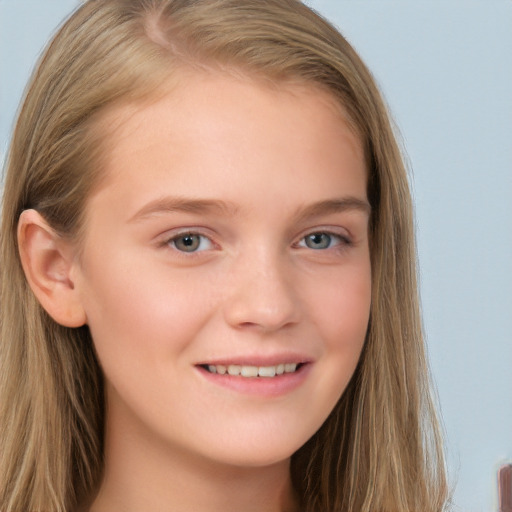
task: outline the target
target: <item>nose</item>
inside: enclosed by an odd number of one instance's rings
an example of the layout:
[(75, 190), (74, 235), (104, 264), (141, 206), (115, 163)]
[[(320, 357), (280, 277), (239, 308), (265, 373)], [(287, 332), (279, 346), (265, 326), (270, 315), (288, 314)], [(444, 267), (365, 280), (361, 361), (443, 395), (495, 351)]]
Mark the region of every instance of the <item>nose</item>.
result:
[(241, 259), (233, 265), (229, 289), (224, 306), (224, 314), (226, 322), (234, 328), (252, 329), (263, 332), (273, 332), (291, 325), (298, 323), (300, 316), (300, 303), (297, 292), (297, 284), (293, 279), (290, 263), (278, 255), (260, 254)]

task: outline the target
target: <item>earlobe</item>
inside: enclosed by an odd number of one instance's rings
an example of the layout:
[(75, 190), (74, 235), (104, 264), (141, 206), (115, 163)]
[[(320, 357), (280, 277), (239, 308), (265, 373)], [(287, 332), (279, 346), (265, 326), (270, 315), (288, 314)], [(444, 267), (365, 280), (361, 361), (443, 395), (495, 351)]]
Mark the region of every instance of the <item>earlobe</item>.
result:
[(86, 317), (79, 294), (72, 279), (71, 271), (74, 265), (73, 252), (68, 242), (64, 241), (48, 224), (36, 210), (24, 210), (21, 215), (18, 224), (18, 243), (21, 261), (27, 280), (34, 294), (42, 306), (57, 323), (69, 327), (78, 327), (86, 323)]

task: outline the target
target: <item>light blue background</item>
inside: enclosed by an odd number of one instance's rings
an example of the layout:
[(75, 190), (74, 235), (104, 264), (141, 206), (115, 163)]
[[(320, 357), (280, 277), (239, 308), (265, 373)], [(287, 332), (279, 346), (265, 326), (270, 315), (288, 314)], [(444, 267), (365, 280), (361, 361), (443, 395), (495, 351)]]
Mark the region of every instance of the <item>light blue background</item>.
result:
[[(446, 432), (450, 478), (454, 488), (454, 509), (466, 512), (496, 512), (496, 470), (501, 462), (512, 461), (512, 74), (512, 0), (451, 1), (333, 0), (312, 0), (308, 3), (335, 23), (365, 59), (382, 88), (403, 137), (412, 171), (412, 188), (415, 196), (423, 310), (433, 375), (437, 383)], [(78, 4), (77, 0), (0, 0), (0, 162), (5, 153), (17, 105), (34, 60), (59, 21)]]

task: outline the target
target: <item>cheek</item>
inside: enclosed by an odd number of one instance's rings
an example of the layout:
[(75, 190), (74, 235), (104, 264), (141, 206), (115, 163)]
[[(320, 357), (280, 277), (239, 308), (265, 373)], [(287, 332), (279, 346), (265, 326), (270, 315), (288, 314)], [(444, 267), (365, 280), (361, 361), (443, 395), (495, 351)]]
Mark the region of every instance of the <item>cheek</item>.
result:
[(310, 290), (310, 308), (313, 321), (323, 341), (323, 356), (324, 364), (321, 378), (324, 388), (329, 390), (326, 394), (326, 400), (333, 407), (345, 389), (357, 366), (366, 337), (369, 319), (371, 302), (371, 273), (369, 264), (333, 277), (322, 289), (318, 288), (314, 291)]
[(92, 336), (100, 359), (122, 360), (127, 361), (131, 359), (157, 359), (182, 350), (208, 317), (212, 302), (205, 290), (198, 287), (196, 282), (185, 275), (173, 274), (172, 279), (156, 265), (151, 267), (117, 261), (118, 265), (107, 265), (103, 262), (87, 267), (86, 282), (86, 292), (83, 299)]
[(371, 274), (369, 264), (358, 268), (348, 269), (338, 276), (333, 275), (323, 288), (312, 287), (309, 292), (311, 308), (318, 328), (323, 332), (326, 340), (332, 349), (354, 346), (354, 348), (361, 346), (366, 334), (369, 318), (371, 302)]

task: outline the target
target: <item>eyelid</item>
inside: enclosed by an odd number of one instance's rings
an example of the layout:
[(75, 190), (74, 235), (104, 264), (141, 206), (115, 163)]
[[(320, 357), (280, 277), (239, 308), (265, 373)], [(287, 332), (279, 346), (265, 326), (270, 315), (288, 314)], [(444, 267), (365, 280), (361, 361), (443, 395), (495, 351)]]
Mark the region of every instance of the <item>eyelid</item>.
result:
[[(188, 255), (187, 257), (210, 250), (218, 248), (218, 245), (213, 238), (211, 234), (207, 234), (204, 229), (196, 227), (181, 227), (176, 229), (167, 231), (159, 238), (159, 245), (170, 249), (180, 254)], [(209, 241), (210, 246), (206, 249), (197, 250), (189, 252), (181, 251), (177, 248), (173, 246), (173, 242), (181, 237), (185, 236), (187, 235), (198, 236)]]
[[(346, 229), (340, 228), (331, 227), (323, 226), (320, 226), (310, 229), (309, 229), (301, 234), (297, 241), (294, 245), (298, 247), (299, 243), (304, 241), (306, 237), (316, 234), (323, 234), (340, 239), (341, 243), (336, 245), (336, 247), (340, 245), (350, 245), (354, 242), (352, 236), (348, 233)], [(303, 245), (299, 246), (301, 247), (306, 247)]]

